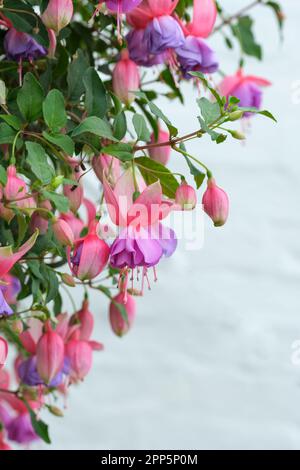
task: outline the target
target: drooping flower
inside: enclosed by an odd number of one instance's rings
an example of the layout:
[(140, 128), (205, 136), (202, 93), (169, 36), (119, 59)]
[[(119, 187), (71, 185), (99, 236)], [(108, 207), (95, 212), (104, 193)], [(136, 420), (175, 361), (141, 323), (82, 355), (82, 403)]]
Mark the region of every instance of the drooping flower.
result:
[(62, 218), (58, 218), (53, 221), (52, 227), (54, 234), (58, 241), (64, 246), (73, 246), (74, 244), (74, 235), (72, 230), (68, 223), (63, 219)]
[(121, 57), (115, 66), (112, 77), (113, 83), (113, 90), (116, 95), (121, 101), (127, 105), (131, 104), (135, 97), (135, 91), (139, 90), (140, 80), (140, 76), (138, 67), (135, 62), (130, 59), (128, 51), (124, 48), (121, 53)]
[(5, 315), (3, 316), (8, 316), (13, 314), (14, 313), (10, 306), (8, 304), (4, 296), (2, 289), (0, 289), (0, 316)]
[(3, 46), (4, 44), (4, 49), (7, 59), (15, 61), (27, 60), (29, 61), (37, 59), (46, 55), (47, 51), (42, 45), (38, 44), (36, 40), (33, 37), (26, 33), (18, 31), (15, 28), (11, 27), (5, 36)]
[(92, 348), (89, 342), (81, 340), (70, 340), (66, 345), (66, 356), (70, 362), (70, 378), (74, 381), (83, 380), (90, 370), (92, 366)]
[(19, 444), (28, 444), (34, 441), (39, 439), (32, 426), (31, 420), (30, 416), (28, 412), (24, 412), (19, 414), (15, 417), (10, 420), (6, 427), (7, 431), (8, 439), (13, 441)]
[(167, 15), (171, 15), (175, 9), (177, 5), (179, 0), (143, 0), (141, 4), (129, 13), (127, 15), (127, 22), (135, 28), (140, 29), (144, 29), (151, 20), (156, 17)]
[(36, 231), (19, 249), (17, 252), (13, 253), (12, 246), (0, 247), (0, 280), (11, 270), (15, 263), (17, 263), (33, 246), (38, 236), (38, 231)]
[(89, 233), (86, 236), (75, 241), (72, 254), (70, 248), (67, 249), (68, 261), (72, 273), (80, 280), (89, 280), (94, 278), (100, 274), (106, 265), (108, 261), (110, 250), (106, 243), (97, 236), (97, 222), (90, 225)]
[(49, 29), (53, 30), (58, 34), (61, 30), (69, 24), (73, 15), (73, 0), (50, 0), (45, 11), (42, 14), (41, 18), (45, 26)]
[[(117, 336), (121, 337), (125, 335), (129, 330), (131, 328), (135, 318), (136, 312), (136, 303), (134, 298), (128, 293), (121, 292), (113, 298), (110, 304), (109, 311), (109, 318), (111, 327), (113, 331)], [(127, 320), (123, 318), (123, 317), (117, 304), (119, 304), (125, 309), (127, 316)]]
[[(254, 107), (260, 109), (262, 102), (262, 87), (270, 86), (271, 84), (268, 80), (258, 77), (250, 75), (244, 75), (243, 70), (241, 69), (234, 75), (225, 77), (219, 86), (220, 93), (228, 99), (230, 95), (237, 97), (240, 101), (238, 106), (245, 107)], [(244, 116), (249, 117), (252, 113), (245, 113)]]
[(130, 59), (140, 66), (149, 67), (156, 65), (162, 64), (167, 61), (168, 57), (167, 51), (161, 54), (154, 55), (149, 52), (148, 45), (145, 39), (145, 29), (132, 29), (126, 37), (129, 54)]
[(109, 183), (113, 186), (118, 178), (120, 177), (120, 160), (114, 157), (104, 154), (99, 154), (101, 155), (94, 156), (92, 160), (92, 166), (97, 177), (103, 184), (103, 172), (105, 172), (105, 176)]
[(207, 189), (203, 196), (202, 202), (204, 210), (209, 216), (212, 220), (215, 226), (218, 227), (223, 226), (226, 222), (228, 217), (229, 211), (229, 200), (228, 196), (225, 191), (217, 186), (214, 178), (208, 178)]
[(37, 370), (44, 383), (49, 384), (57, 375), (61, 370), (63, 366), (64, 360), (64, 343), (60, 335), (54, 331), (53, 332), (47, 323), (48, 332), (47, 330), (41, 337), (37, 345)]
[(160, 54), (170, 49), (175, 49), (183, 46), (184, 42), (184, 35), (180, 25), (172, 16), (164, 15), (153, 19), (147, 26), (144, 36), (147, 47), (150, 54)]
[(192, 36), (187, 36), (185, 40), (184, 44), (180, 47), (176, 49), (177, 57), (185, 78), (191, 78), (188, 74), (188, 72), (193, 71), (199, 71), (203, 73), (212, 73), (218, 70), (219, 64), (214, 51), (208, 46), (204, 40), (198, 37)]

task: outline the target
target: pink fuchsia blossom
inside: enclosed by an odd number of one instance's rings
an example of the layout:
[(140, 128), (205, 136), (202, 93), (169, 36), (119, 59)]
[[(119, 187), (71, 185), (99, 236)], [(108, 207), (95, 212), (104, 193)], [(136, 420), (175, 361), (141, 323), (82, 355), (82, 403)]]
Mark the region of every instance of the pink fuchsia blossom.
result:
[(183, 27), (186, 35), (190, 35), (202, 38), (206, 38), (210, 35), (213, 30), (216, 21), (217, 15), (217, 10), (215, 0), (194, 0), (193, 13), (193, 17), (192, 22)]
[(32, 426), (31, 420), (30, 416), (28, 412), (24, 412), (19, 414), (15, 417), (10, 420), (6, 427), (8, 439), (15, 442), (19, 444), (28, 444), (33, 442), (39, 439)]
[(64, 360), (64, 343), (60, 335), (51, 329), (48, 323), (46, 326), (48, 331), (45, 332), (41, 337), (37, 345), (36, 354), (37, 352), (37, 370), (44, 383), (49, 384), (56, 376), (61, 370), (63, 366)]
[(129, 24), (135, 28), (140, 29), (144, 29), (151, 20), (156, 17), (167, 15), (171, 15), (175, 9), (177, 5), (179, 0), (143, 0), (141, 4), (132, 11), (127, 14), (127, 20)]
[(196, 207), (197, 201), (197, 197), (195, 189), (189, 185), (184, 181), (181, 185), (177, 188), (175, 198), (175, 202), (179, 207), (182, 210), (192, 210)]
[(0, 247), (0, 280), (5, 276), (20, 259), (33, 247), (38, 236), (38, 231), (36, 231), (18, 250), (17, 252), (13, 253), (12, 246)]
[(90, 338), (92, 334), (94, 327), (94, 318), (92, 314), (89, 310), (89, 302), (86, 300), (84, 300), (81, 310), (79, 311), (75, 314), (74, 315), (72, 320), (76, 322), (79, 322), (79, 339), (88, 341)]
[(97, 227), (98, 223), (93, 223), (90, 227), (88, 235), (75, 241), (72, 254), (70, 248), (67, 249), (68, 261), (72, 274), (81, 280), (89, 280), (94, 278), (102, 272), (108, 261), (110, 250), (106, 243), (97, 236)]
[(0, 337), (0, 368), (1, 370), (4, 366), (7, 358), (8, 352), (8, 346), (7, 342), (4, 338)]
[[(23, 209), (32, 209), (32, 213), (36, 207), (36, 203), (33, 197), (30, 197), (27, 192), (27, 187), (25, 182), (21, 178), (17, 176), (16, 168), (14, 165), (10, 165), (7, 169), (7, 181), (5, 186), (3, 190), (3, 196), (5, 200), (18, 208)], [(0, 213), (2, 217), (9, 222), (12, 220), (15, 215), (12, 209), (5, 207), (1, 203), (0, 209)]]
[[(161, 164), (166, 165), (169, 161), (171, 153), (171, 146), (167, 145), (165, 145), (165, 146), (149, 148), (149, 152), (150, 158)], [(154, 133), (151, 135), (151, 139), (150, 143), (153, 144), (167, 142), (171, 139), (170, 138), (169, 132), (159, 129), (158, 136), (156, 140)]]
[[(258, 77), (250, 75), (244, 75), (243, 70), (241, 69), (234, 75), (225, 77), (219, 86), (220, 93), (228, 99), (231, 95), (237, 97), (240, 101), (239, 106), (244, 107), (254, 107), (260, 109), (262, 101), (262, 87), (270, 86), (271, 82), (263, 78)], [(249, 116), (249, 114), (245, 114), (245, 116)]]
[(80, 175), (80, 173), (78, 173), (73, 176), (74, 181), (74, 185), (64, 185), (63, 191), (64, 195), (68, 198), (70, 206), (70, 210), (74, 213), (76, 213), (82, 204), (84, 195), (83, 194), (83, 188), (80, 183), (79, 181)]
[(135, 98), (135, 91), (139, 90), (140, 80), (140, 76), (138, 67), (135, 62), (130, 59), (128, 51), (124, 48), (121, 53), (121, 58), (115, 66), (112, 77), (113, 83), (113, 90), (116, 95), (121, 101), (127, 105), (131, 104)]
[(207, 185), (207, 189), (203, 196), (202, 202), (204, 210), (211, 219), (216, 227), (223, 226), (226, 222), (228, 217), (229, 211), (229, 200), (228, 196), (225, 191), (217, 186), (214, 178), (209, 178)]
[[(127, 293), (125, 294), (121, 292), (116, 296), (112, 300), (110, 304), (109, 311), (109, 318), (111, 327), (113, 331), (117, 336), (121, 337), (125, 335), (129, 330), (132, 326), (136, 315), (136, 304), (135, 299), (131, 295)], [(117, 304), (118, 304), (125, 309), (127, 316), (126, 320), (122, 315), (120, 309)]]
[(60, 215), (60, 219), (65, 221), (68, 224), (72, 231), (75, 240), (80, 238), (82, 230), (84, 229), (85, 225), (83, 221), (78, 217), (71, 212), (70, 212), (65, 213)]
[(45, 26), (49, 29), (53, 30), (57, 34), (65, 27), (69, 24), (73, 15), (73, 0), (50, 0), (45, 11), (42, 14), (41, 18)]
[(144, 183), (140, 181), (137, 182), (140, 194), (134, 201), (134, 195), (136, 191), (134, 180), (131, 168), (129, 167), (117, 181), (114, 188), (111, 187), (105, 177), (103, 182), (104, 194), (110, 217), (112, 221), (115, 225), (124, 227), (129, 226), (135, 228), (142, 227), (146, 227), (154, 224), (168, 215), (171, 209), (172, 205), (169, 201), (162, 200), (162, 190), (160, 182), (156, 182), (146, 187)]
[(76, 382), (84, 379), (89, 372), (92, 366), (92, 348), (90, 344), (86, 341), (78, 340), (70, 340), (66, 345), (66, 356), (70, 362), (70, 377), (72, 381)]
[[(37, 210), (32, 215), (30, 222), (30, 229), (31, 233), (38, 229), (40, 234), (44, 234), (48, 231), (49, 223), (48, 218), (46, 214), (42, 212)], [(38, 209), (39, 208), (46, 209), (48, 212), (52, 211), (52, 207), (50, 201), (46, 200), (41, 202), (37, 202)]]
[(105, 176), (108, 182), (113, 186), (118, 178), (120, 177), (120, 173), (121, 169), (120, 160), (114, 157), (104, 154), (99, 154), (101, 155), (94, 156), (92, 160), (92, 166), (97, 177), (102, 184), (103, 182), (103, 171), (105, 174)]
[(68, 223), (63, 219), (59, 218), (54, 220), (52, 227), (54, 234), (58, 241), (64, 246), (71, 246), (71, 248), (74, 244), (74, 235), (72, 230)]

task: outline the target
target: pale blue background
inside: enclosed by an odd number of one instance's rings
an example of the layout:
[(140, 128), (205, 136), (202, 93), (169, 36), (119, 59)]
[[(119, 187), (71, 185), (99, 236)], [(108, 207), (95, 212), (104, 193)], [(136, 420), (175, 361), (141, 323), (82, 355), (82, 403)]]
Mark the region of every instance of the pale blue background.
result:
[[(263, 118), (255, 118), (245, 147), (234, 140), (217, 147), (206, 139), (190, 144), (188, 148), (211, 166), (219, 182), (231, 196), (231, 218), (224, 229), (214, 229), (207, 219), (204, 248), (200, 252), (186, 253), (181, 246), (173, 258), (159, 266), (159, 283), (142, 299), (138, 299), (138, 315), (134, 330), (122, 341), (111, 334), (107, 320), (107, 304), (104, 298), (95, 294), (92, 305), (97, 322), (94, 337), (105, 342), (106, 352), (95, 354), (94, 368), (84, 384), (72, 390), (65, 419), (49, 418), (54, 449), (170, 449), (174, 448), (221, 449), (300, 449), (300, 368), (291, 364), (291, 343), (300, 337), (300, 220), (299, 203), (300, 189), (299, 120), (300, 104), (293, 104), (291, 88), (294, 82), (300, 79), (300, 56), (298, 52), (300, 7), (298, 0), (284, 0), (284, 8), (288, 18), (284, 44), (280, 44), (273, 15), (263, 8), (256, 8), (258, 41), (264, 44), (264, 63), (248, 60), (247, 71), (271, 79), (274, 86), (265, 93), (265, 106), (280, 119), (277, 125)], [(197, 111), (195, 104), (196, 90), (185, 84), (186, 108), (162, 99), (160, 104), (184, 134), (195, 127)], [(238, 53), (233, 54), (224, 48), (222, 40), (216, 37), (212, 40), (221, 59), (222, 69), (229, 73), (235, 70)], [(247, 4), (247, 0), (221, 0), (230, 12)], [(172, 155), (172, 167), (181, 168), (177, 155)]]

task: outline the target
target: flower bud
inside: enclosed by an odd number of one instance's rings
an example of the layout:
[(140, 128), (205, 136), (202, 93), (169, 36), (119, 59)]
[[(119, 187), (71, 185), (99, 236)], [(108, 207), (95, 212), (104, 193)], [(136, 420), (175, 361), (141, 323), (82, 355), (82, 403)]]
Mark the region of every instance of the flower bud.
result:
[(97, 177), (103, 184), (103, 172), (105, 172), (106, 179), (114, 186), (117, 180), (120, 176), (120, 160), (114, 157), (105, 154), (101, 154), (93, 157), (92, 162), (92, 166)]
[(223, 226), (226, 222), (228, 217), (229, 209), (229, 199), (225, 191), (218, 187), (215, 182), (214, 178), (209, 178), (207, 185), (207, 189), (203, 196), (202, 203), (205, 211), (213, 221), (215, 226), (218, 227)]
[[(122, 337), (128, 332), (132, 325), (134, 321), (136, 313), (136, 305), (135, 300), (130, 294), (121, 292), (112, 300), (110, 305), (109, 312), (109, 316), (110, 322), (112, 329), (117, 336)], [(125, 309), (127, 316), (127, 321), (123, 317), (118, 306), (117, 307), (116, 303), (121, 305)]]
[(20, 335), (23, 331), (23, 324), (21, 320), (16, 320), (12, 322), (10, 326), (11, 326), (11, 329), (15, 334)]
[(88, 341), (90, 338), (92, 334), (94, 327), (94, 318), (92, 314), (89, 310), (89, 305), (88, 301), (84, 301), (82, 307), (82, 309), (78, 312), (76, 314), (77, 319), (80, 321), (80, 334), (79, 339)]
[(48, 29), (52, 29), (57, 33), (69, 24), (73, 15), (73, 0), (50, 0), (46, 9), (42, 15), (41, 18), (44, 24)]
[(0, 371), (4, 366), (7, 358), (8, 352), (8, 346), (7, 342), (4, 338), (0, 337)]
[(108, 261), (110, 250), (109, 246), (104, 241), (100, 239), (96, 233), (97, 224), (94, 225), (86, 236), (76, 241), (74, 247), (72, 254), (69, 248), (67, 253), (69, 265), (73, 275), (82, 280), (91, 280), (100, 274), (106, 265)]
[(116, 95), (121, 101), (127, 105), (129, 105), (133, 102), (135, 98), (135, 94), (133, 92), (139, 89), (140, 82), (140, 78), (139, 69), (135, 62), (129, 59), (128, 51), (124, 49), (121, 53), (121, 58), (114, 68), (113, 73), (113, 90)]
[[(32, 215), (30, 222), (30, 232), (33, 233), (38, 229), (40, 234), (42, 235), (47, 233), (49, 225), (48, 216), (44, 213), (40, 211), (35, 211)], [(47, 200), (40, 202), (38, 206), (40, 208), (42, 208), (47, 210), (50, 212), (52, 209), (51, 203)]]
[(83, 189), (81, 185), (77, 183), (75, 179), (74, 181), (75, 185), (64, 185), (63, 193), (68, 199), (70, 204), (70, 208), (73, 213), (76, 213), (80, 207), (83, 201)]
[(92, 349), (87, 341), (72, 340), (67, 343), (66, 348), (66, 356), (70, 362), (70, 376), (74, 381), (83, 380), (90, 370), (92, 366)]
[(234, 121), (238, 120), (242, 118), (244, 114), (244, 111), (238, 110), (234, 111), (229, 114), (229, 119), (230, 121)]
[(76, 285), (74, 278), (70, 275), (66, 273), (63, 273), (61, 276), (61, 278), (64, 284), (68, 285), (70, 287), (75, 287)]
[(66, 221), (60, 218), (57, 218), (52, 225), (53, 231), (55, 236), (60, 243), (64, 246), (73, 246), (74, 244), (74, 237), (72, 229), (70, 227)]
[[(167, 165), (168, 162), (170, 158), (171, 152), (171, 147), (168, 145), (165, 146), (149, 148), (149, 152), (150, 158), (163, 165)], [(169, 141), (170, 137), (169, 132), (163, 131), (164, 130), (159, 130), (158, 137), (156, 141), (154, 134), (152, 134), (151, 139), (151, 143), (153, 144), (157, 143), (161, 143)]]
[(64, 415), (61, 409), (55, 406), (51, 405), (50, 406), (49, 404), (48, 409), (50, 412), (52, 414), (57, 417), (63, 417)]
[(42, 335), (37, 345), (37, 369), (40, 376), (45, 383), (48, 384), (52, 381), (57, 374), (62, 370), (64, 361), (64, 343), (62, 339), (56, 332), (50, 330)]
[(245, 140), (246, 138), (245, 134), (243, 134), (243, 133), (239, 131), (233, 130), (234, 131), (230, 131), (231, 136), (236, 139), (239, 140)]
[(175, 199), (176, 204), (178, 204), (182, 210), (193, 210), (195, 207), (197, 203), (197, 197), (195, 189), (189, 185), (185, 182), (184, 182), (177, 188), (176, 192)]

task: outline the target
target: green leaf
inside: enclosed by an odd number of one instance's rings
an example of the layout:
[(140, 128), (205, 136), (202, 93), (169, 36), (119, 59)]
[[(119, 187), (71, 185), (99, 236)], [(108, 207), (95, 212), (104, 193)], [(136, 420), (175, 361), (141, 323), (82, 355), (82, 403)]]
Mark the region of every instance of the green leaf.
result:
[(27, 122), (32, 122), (39, 118), (41, 114), (42, 110), (42, 105), (44, 97), (43, 89), (32, 73), (27, 73), (24, 78), (23, 85), (19, 91), (17, 96), (17, 100), (18, 106), (23, 116)]
[(2, 167), (4, 166), (0, 165), (0, 183), (4, 186), (5, 186), (7, 181), (7, 177), (6, 170)]
[(85, 89), (85, 105), (88, 115), (96, 116), (102, 118), (106, 115), (107, 107), (107, 93), (105, 88), (99, 76), (94, 67), (89, 67), (86, 71), (83, 77), (83, 82)]
[(48, 127), (54, 132), (59, 130), (65, 126), (67, 122), (67, 115), (65, 109), (65, 101), (63, 96), (61, 92), (56, 89), (52, 89), (48, 94), (46, 98), (43, 103), (43, 113), (44, 119)]
[(64, 195), (60, 194), (50, 191), (44, 191), (43, 194), (46, 199), (48, 199), (53, 202), (58, 211), (63, 213), (68, 212), (69, 208), (69, 200)]
[(43, 132), (43, 135), (46, 140), (60, 148), (67, 154), (72, 156), (75, 150), (75, 146), (73, 140), (67, 135), (58, 133), (50, 134)]
[(135, 92), (136, 95), (143, 100), (146, 101), (148, 106), (150, 110), (155, 116), (163, 121), (167, 126), (169, 130), (171, 138), (173, 136), (177, 136), (178, 132), (178, 129), (172, 125), (170, 121), (160, 109), (160, 108), (151, 101), (149, 101), (149, 100), (145, 93), (141, 92)]
[(9, 144), (13, 143), (14, 139), (15, 139), (16, 133), (12, 128), (5, 123), (1, 123), (0, 126), (0, 144)]
[(0, 119), (1, 119), (7, 123), (7, 124), (13, 128), (18, 131), (21, 129), (22, 124), (20, 120), (17, 116), (13, 115), (3, 114), (5, 115), (0, 115)]
[(81, 123), (73, 130), (72, 135), (74, 137), (78, 136), (84, 133), (89, 133), (105, 138), (116, 141), (112, 133), (112, 130), (107, 122), (95, 116), (92, 116), (87, 118)]
[(76, 102), (80, 99), (83, 94), (85, 90), (83, 79), (84, 74), (89, 65), (88, 61), (84, 54), (81, 50), (78, 50), (74, 59), (70, 64), (68, 68), (67, 80), (68, 86), (68, 97), (70, 102)]
[(132, 120), (138, 140), (141, 140), (148, 143), (151, 137), (150, 131), (148, 130), (146, 122), (144, 116), (140, 114), (136, 113), (134, 115)]
[(30, 415), (32, 426), (37, 435), (45, 442), (48, 444), (51, 444), (51, 441), (49, 435), (48, 429), (48, 425), (42, 421), (43, 420), (38, 419), (36, 414), (32, 409), (27, 401), (23, 398), (22, 399)]
[(246, 112), (248, 112), (256, 114), (259, 114), (269, 118), (276, 122), (277, 122), (276, 118), (274, 117), (272, 113), (267, 110), (259, 110), (258, 108), (250, 107), (240, 107), (237, 109)]
[(129, 161), (133, 159), (133, 150), (131, 145), (124, 143), (121, 143), (117, 144), (112, 144), (102, 148), (102, 152), (104, 153), (115, 157), (122, 161)]
[(269, 1), (265, 3), (265, 5), (271, 8), (274, 12), (278, 23), (279, 29), (281, 31), (283, 27), (285, 17), (284, 16), (281, 6), (278, 2), (273, 1)]
[(220, 115), (220, 111), (219, 104), (215, 102), (211, 102), (211, 101), (204, 97), (203, 97), (199, 99), (198, 98), (197, 103), (201, 111), (202, 116), (207, 125), (211, 124), (216, 121), (221, 117)]
[(47, 160), (47, 155), (43, 147), (39, 144), (32, 142), (26, 142), (27, 157), (26, 160), (30, 166), (32, 171), (39, 180), (44, 184), (49, 184), (55, 175), (54, 171), (49, 164)]
[(115, 138), (120, 141), (121, 140), (125, 137), (127, 130), (127, 125), (126, 116), (124, 112), (121, 112), (121, 113), (117, 115), (114, 121), (113, 128), (113, 133)]
[(137, 165), (147, 185), (151, 184), (159, 180), (161, 184), (163, 192), (168, 198), (174, 199), (176, 191), (179, 185), (176, 179), (172, 173), (163, 165), (147, 157), (139, 157), (134, 159), (135, 164)]
[(197, 189), (199, 189), (203, 183), (204, 180), (206, 176), (206, 174), (204, 173), (196, 167), (188, 157), (184, 155), (184, 157), (189, 167), (190, 172), (193, 177), (196, 184)]
[(239, 41), (242, 49), (245, 54), (255, 57), (260, 60), (262, 59), (262, 49), (260, 45), (256, 43), (254, 35), (252, 30), (253, 24), (253, 20), (248, 16), (243, 16), (238, 19), (237, 24), (232, 25), (232, 31)]

